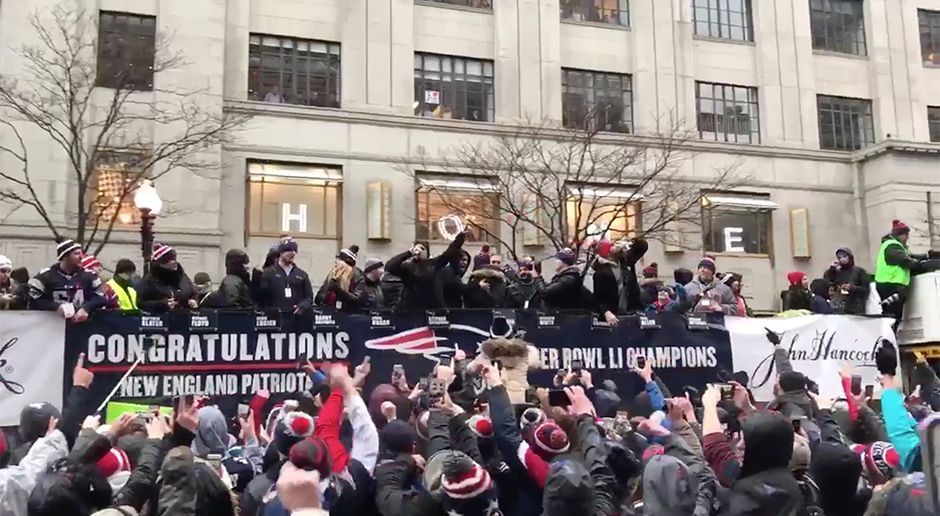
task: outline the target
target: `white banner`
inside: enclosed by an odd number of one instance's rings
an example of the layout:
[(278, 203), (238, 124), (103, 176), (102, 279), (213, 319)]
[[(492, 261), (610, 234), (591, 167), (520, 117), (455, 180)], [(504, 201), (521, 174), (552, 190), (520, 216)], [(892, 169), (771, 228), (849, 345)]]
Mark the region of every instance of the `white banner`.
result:
[(14, 426), (19, 424), (20, 411), (31, 403), (50, 402), (61, 410), (62, 403), (65, 332), (65, 322), (61, 316), (52, 312), (0, 311), (0, 426)]
[(773, 400), (773, 386), (778, 375), (772, 360), (774, 347), (766, 339), (766, 329), (770, 329), (781, 336), (781, 346), (787, 349), (794, 370), (801, 372), (818, 384), (821, 394), (833, 398), (844, 398), (839, 371), (843, 362), (853, 366), (855, 374), (861, 375), (863, 385), (875, 385), (876, 392), (880, 390), (877, 381), (878, 372), (874, 362), (875, 351), (883, 340), (895, 341), (890, 319), (829, 315), (812, 315), (792, 318), (726, 318), (725, 323), (730, 335), (734, 369), (748, 372), (753, 393), (758, 402)]

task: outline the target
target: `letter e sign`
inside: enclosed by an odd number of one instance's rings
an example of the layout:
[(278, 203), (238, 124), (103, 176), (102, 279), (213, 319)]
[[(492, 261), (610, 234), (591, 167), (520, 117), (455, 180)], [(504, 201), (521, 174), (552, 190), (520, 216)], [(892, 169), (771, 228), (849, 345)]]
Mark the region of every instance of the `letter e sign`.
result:
[(733, 227), (726, 227), (724, 230), (724, 236), (725, 244), (724, 248), (725, 252), (739, 252), (743, 253), (746, 252), (743, 246), (743, 236), (742, 238), (743, 228)]

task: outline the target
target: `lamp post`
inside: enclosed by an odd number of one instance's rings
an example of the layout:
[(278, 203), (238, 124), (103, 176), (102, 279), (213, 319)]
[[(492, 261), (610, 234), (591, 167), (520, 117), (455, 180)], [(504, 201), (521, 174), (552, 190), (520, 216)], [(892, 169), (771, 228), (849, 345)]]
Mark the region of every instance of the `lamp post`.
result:
[(141, 225), (140, 233), (141, 235), (141, 249), (143, 261), (143, 269), (145, 276), (149, 271), (154, 238), (153, 231), (154, 221), (162, 209), (163, 203), (156, 189), (150, 180), (143, 180), (134, 195), (134, 203), (140, 213)]

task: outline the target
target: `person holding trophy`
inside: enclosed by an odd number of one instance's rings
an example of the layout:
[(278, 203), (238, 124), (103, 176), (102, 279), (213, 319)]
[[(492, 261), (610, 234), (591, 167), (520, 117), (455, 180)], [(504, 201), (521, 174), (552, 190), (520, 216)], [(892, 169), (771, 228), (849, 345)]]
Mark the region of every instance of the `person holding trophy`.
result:
[(453, 261), (460, 259), (462, 247), (467, 237), (466, 226), (457, 215), (449, 215), (438, 221), (438, 230), (444, 238), (451, 241), (444, 253), (434, 257), (429, 257), (429, 246), (427, 242), (416, 241), (410, 249), (391, 258), (386, 265), (386, 271), (402, 279), (403, 290), (399, 308), (403, 310), (425, 310), (446, 308), (441, 281), (442, 270)]

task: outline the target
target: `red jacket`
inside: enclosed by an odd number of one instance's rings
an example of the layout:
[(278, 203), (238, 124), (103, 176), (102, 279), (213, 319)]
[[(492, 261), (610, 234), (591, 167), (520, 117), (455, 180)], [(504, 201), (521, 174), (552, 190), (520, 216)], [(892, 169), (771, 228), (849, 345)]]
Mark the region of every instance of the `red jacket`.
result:
[(336, 473), (342, 472), (346, 468), (350, 458), (349, 453), (340, 440), (340, 430), (343, 417), (344, 397), (341, 389), (335, 389), (323, 405), (316, 420), (314, 431), (314, 435), (326, 443), (331, 457), (332, 471)]

